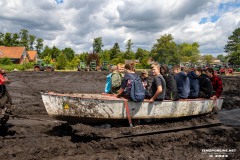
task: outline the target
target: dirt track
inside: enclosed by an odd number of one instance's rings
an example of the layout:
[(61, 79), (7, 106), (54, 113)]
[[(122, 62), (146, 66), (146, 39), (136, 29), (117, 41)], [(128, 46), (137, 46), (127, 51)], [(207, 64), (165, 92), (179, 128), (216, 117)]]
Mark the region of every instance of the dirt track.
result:
[[(240, 129), (226, 126), (216, 127), (205, 129), (201, 129), (189, 131), (185, 131), (174, 133), (117, 139), (110, 139), (98, 138), (103, 135), (118, 132), (132, 132), (140, 129), (149, 130), (160, 128), (158, 125), (148, 126), (142, 126), (135, 128), (117, 128), (101, 129), (81, 124), (71, 126), (54, 122), (49, 119), (45, 110), (39, 93), (42, 91), (53, 91), (63, 93), (72, 93), (76, 92), (87, 93), (100, 93), (104, 90), (105, 78), (108, 72), (14, 72), (8, 74), (8, 78), (13, 82), (8, 87), (14, 103), (16, 107), (15, 114), (24, 116), (29, 115), (34, 116), (36, 120), (21, 119), (9, 120), (8, 129), (0, 138), (0, 159), (94, 159), (185, 159), (216, 159), (203, 154), (202, 149), (237, 149), (232, 155), (228, 154), (229, 159), (240, 159)], [(222, 77), (224, 84), (224, 95), (226, 98), (223, 105), (224, 109), (240, 108), (240, 77), (234, 77)], [(173, 125), (180, 125), (185, 122), (179, 122)]]

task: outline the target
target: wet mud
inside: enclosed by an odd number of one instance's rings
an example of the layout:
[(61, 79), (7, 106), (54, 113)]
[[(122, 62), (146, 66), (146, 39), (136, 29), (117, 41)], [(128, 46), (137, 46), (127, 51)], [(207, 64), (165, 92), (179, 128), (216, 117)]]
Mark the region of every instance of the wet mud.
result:
[[(221, 152), (217, 156), (226, 156), (220, 159), (240, 159), (240, 129), (236, 127), (223, 125), (212, 127), (157, 134), (152, 134), (133, 137), (134, 134), (168, 128), (183, 126), (186, 122), (194, 124), (198, 123), (200, 124), (204, 122), (204, 117), (200, 117), (191, 119), (181, 119), (168, 122), (164, 121), (149, 125), (140, 125), (133, 128), (127, 127), (112, 127), (107, 124), (103, 124), (99, 126), (92, 126), (81, 124), (70, 125), (64, 122), (53, 120), (49, 118), (45, 110), (40, 94), (40, 92), (52, 91), (62, 93), (103, 93), (107, 72), (14, 72), (6, 74), (11, 81), (11, 84), (7, 86), (12, 97), (15, 108), (14, 114), (23, 118), (10, 119), (6, 126), (0, 128), (0, 160), (11, 159), (94, 159), (115, 159), (119, 160), (132, 159), (147, 159), (151, 160), (162, 159), (219, 159), (213, 153), (208, 153), (203, 149), (231, 149), (232, 152), (225, 153)], [(225, 97), (223, 105), (223, 110), (240, 108), (240, 76), (222, 76), (224, 88), (223, 96)]]

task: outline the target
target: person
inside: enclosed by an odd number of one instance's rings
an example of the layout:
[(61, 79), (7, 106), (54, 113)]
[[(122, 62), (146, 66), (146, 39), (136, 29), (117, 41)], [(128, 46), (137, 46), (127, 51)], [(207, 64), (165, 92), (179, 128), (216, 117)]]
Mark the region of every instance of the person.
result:
[(131, 82), (133, 81), (132, 77), (134, 77), (138, 76), (135, 72), (135, 64), (133, 63), (129, 63), (131, 64), (126, 64), (125, 67), (125, 72), (126, 72), (124, 76), (119, 90), (117, 94), (117, 97), (119, 97), (123, 96), (127, 98), (130, 98), (131, 86)]
[(124, 75), (124, 67), (125, 65), (121, 63), (118, 63), (117, 65), (118, 69), (118, 73), (119, 73), (122, 79), (123, 79)]
[(198, 75), (193, 71), (188, 71), (187, 75), (189, 79), (190, 83), (190, 89), (189, 98), (198, 98), (199, 94), (200, 85), (199, 84)]
[(117, 94), (119, 89), (120, 89), (122, 78), (120, 74), (118, 72), (118, 67), (114, 65), (113, 67), (112, 65), (112, 69), (111, 82), (111, 89), (110, 93), (113, 94)]
[(168, 66), (166, 64), (162, 64), (164, 65), (161, 65), (160, 70), (161, 75), (162, 73), (164, 80), (165, 78), (166, 86), (166, 92), (165, 99), (168, 100), (173, 100), (175, 101), (179, 99), (179, 97), (177, 87), (176, 80), (175, 80), (173, 75), (170, 74)]
[(211, 68), (207, 68), (206, 71), (207, 76), (210, 78), (213, 88), (213, 96), (212, 98), (214, 99), (219, 98), (223, 90), (223, 87), (221, 78), (217, 76), (214, 74), (214, 70)]
[(188, 98), (190, 91), (190, 85), (189, 78), (188, 78), (184, 67), (181, 72), (181, 68), (180, 65), (176, 65), (174, 66), (173, 67), (174, 77), (176, 81), (177, 85), (178, 93), (180, 98), (184, 98), (184, 99)]
[(109, 73), (106, 78), (105, 91), (104, 89), (105, 93), (110, 94), (111, 92), (111, 78), (113, 70), (113, 68), (112, 70), (113, 66), (110, 66), (109, 69), (110, 73)]
[(211, 82), (209, 78), (206, 74), (204, 74), (202, 69), (201, 67), (197, 67), (195, 70), (196, 75), (198, 75), (199, 85), (200, 86), (199, 91), (199, 97), (202, 98), (209, 98), (213, 96), (213, 87)]
[(163, 77), (160, 72), (160, 68), (159, 64), (155, 63), (151, 65), (151, 69), (153, 77), (150, 89), (149, 95), (150, 99), (149, 102), (151, 103), (155, 101), (155, 100), (160, 101), (164, 100), (166, 91), (166, 83)]
[(142, 70), (141, 72), (141, 76), (140, 77), (143, 85), (146, 91), (148, 91), (150, 86), (151, 81), (150, 80), (148, 73), (148, 71), (146, 70)]

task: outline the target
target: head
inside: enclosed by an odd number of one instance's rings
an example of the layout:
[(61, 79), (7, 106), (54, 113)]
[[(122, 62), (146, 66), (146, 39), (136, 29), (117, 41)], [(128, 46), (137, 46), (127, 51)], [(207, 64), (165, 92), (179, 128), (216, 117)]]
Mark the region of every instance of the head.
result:
[(143, 78), (147, 78), (148, 76), (148, 71), (147, 70), (143, 70), (142, 72), (141, 70), (141, 77)]
[(135, 64), (133, 63), (129, 63), (131, 64), (126, 64), (125, 67), (125, 69), (127, 73), (134, 72), (135, 72)]
[(156, 75), (160, 74), (160, 67), (158, 63), (155, 63), (151, 65), (151, 69), (153, 76), (158, 76)]
[(118, 66), (114, 65), (110, 67), (109, 70), (111, 72), (116, 72), (117, 71), (117, 67)]
[(212, 77), (214, 76), (214, 72), (213, 68), (207, 68), (206, 71), (206, 75), (211, 78)]
[(188, 68), (184, 66), (185, 67), (181, 67), (181, 71), (185, 73), (188, 73), (189, 71), (189, 69)]
[(120, 73), (124, 73), (124, 64), (120, 63), (117, 65), (118, 71)]
[(167, 65), (166, 64), (162, 64), (164, 65), (161, 65), (160, 70), (160, 72), (162, 75), (167, 74), (169, 73), (169, 69)]
[(195, 72), (196, 75), (199, 76), (202, 74), (202, 68), (201, 67), (197, 67), (194, 72)]
[(174, 73), (175, 74), (176, 74), (180, 72), (181, 72), (181, 68), (180, 65), (175, 65), (175, 67), (174, 65), (172, 69)]

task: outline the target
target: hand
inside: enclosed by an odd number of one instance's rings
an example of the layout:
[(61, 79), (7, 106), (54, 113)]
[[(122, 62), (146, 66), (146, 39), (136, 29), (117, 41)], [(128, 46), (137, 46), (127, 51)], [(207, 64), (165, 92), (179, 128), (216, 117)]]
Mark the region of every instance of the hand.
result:
[(117, 94), (116, 97), (119, 98), (122, 96)]
[(152, 97), (149, 101), (149, 103), (153, 103), (154, 101), (154, 99)]
[(217, 96), (215, 95), (209, 98), (215, 100), (217, 99)]

